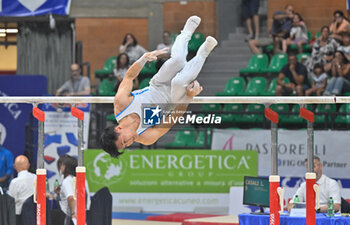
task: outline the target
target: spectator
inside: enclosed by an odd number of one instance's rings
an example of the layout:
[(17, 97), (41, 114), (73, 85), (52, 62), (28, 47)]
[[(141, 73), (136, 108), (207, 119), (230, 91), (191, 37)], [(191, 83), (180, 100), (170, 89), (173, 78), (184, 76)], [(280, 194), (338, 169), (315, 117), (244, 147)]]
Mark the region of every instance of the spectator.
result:
[(327, 75), (328, 74), (324, 73), (323, 65), (321, 64), (316, 64), (314, 68), (313, 73), (311, 73), (312, 81), (312, 86), (311, 88), (306, 90), (305, 95), (308, 96), (315, 93), (317, 96), (321, 96), (324, 91), (327, 84)]
[(17, 178), (14, 178), (11, 182), (9, 186), (9, 195), (13, 197), (15, 199), (16, 213), (17, 221), (21, 221), (20, 216), (22, 210), (22, 206), (26, 199), (32, 195), (34, 194), (34, 182), (36, 179), (36, 175), (32, 173), (28, 172), (28, 170), (30, 166), (30, 164), (27, 157), (23, 155), (18, 155), (20, 156), (17, 156), (14, 163), (14, 167), (16, 170), (18, 174)]
[(321, 29), (321, 36), (317, 39), (313, 45), (312, 50), (311, 56), (305, 61), (305, 64), (308, 70), (308, 72), (312, 72), (313, 68), (314, 68), (315, 64), (320, 63), (324, 66), (324, 70), (327, 74), (330, 71), (331, 67), (331, 63), (334, 57), (334, 54), (336, 50), (339, 45), (335, 40), (329, 37), (329, 27), (324, 25)]
[(350, 61), (350, 32), (347, 32), (343, 34), (343, 44), (337, 48), (337, 50), (343, 52), (347, 60)]
[[(305, 66), (297, 61), (297, 58), (295, 54), (290, 54), (288, 57), (288, 64), (285, 65), (282, 69), (278, 76), (277, 80), (276, 93), (277, 96), (288, 95), (291, 93), (296, 94), (299, 96), (303, 96), (306, 89), (310, 88), (309, 87), (307, 70)], [(291, 83), (285, 83), (284, 80), (285, 77), (289, 78), (290, 82)]]
[(330, 81), (325, 90), (324, 95), (328, 96), (333, 95), (340, 95), (343, 91), (348, 92), (350, 91), (350, 64), (343, 52), (339, 51), (338, 50), (335, 54), (335, 58), (332, 63), (331, 69), (332, 75), (332, 77)]
[(308, 42), (308, 31), (306, 26), (302, 18), (299, 13), (295, 13), (293, 19), (293, 23), (292, 27), (290, 31), (290, 36), (282, 41), (282, 49), (285, 54), (287, 51), (287, 47), (292, 44), (294, 44), (298, 46), (298, 52), (301, 53), (303, 52), (303, 44), (307, 44)]
[(253, 19), (255, 31), (255, 39), (258, 39), (259, 37), (259, 17), (258, 13), (259, 9), (259, 0), (242, 0), (242, 13), (247, 25), (248, 33), (249, 33), (247, 39), (246, 37), (246, 41), (247, 41), (254, 38), (254, 35), (252, 27), (252, 19)]
[[(319, 186), (320, 206), (319, 212), (324, 213), (326, 213), (328, 209), (328, 202), (330, 197), (332, 197), (334, 201), (334, 211), (336, 212), (340, 211), (341, 201), (340, 189), (338, 183), (334, 180), (330, 178), (323, 174), (322, 173), (322, 169), (323, 167), (319, 157), (315, 156), (314, 159), (314, 173), (316, 173), (316, 182)], [(302, 202), (306, 202), (306, 182), (303, 182), (299, 188), (296, 193), (290, 201), (287, 207), (288, 211), (290, 211), (293, 206), (294, 206), (293, 201), (296, 195), (298, 195), (299, 201)]]
[(292, 26), (292, 21), (294, 14), (294, 9), (292, 5), (288, 5), (285, 7), (285, 11), (278, 11), (274, 12), (273, 17), (273, 22), (271, 32), (274, 42), (274, 53), (277, 53), (281, 51), (280, 46), (282, 39), (284, 39), (288, 38), (290, 30), (291, 30)]
[(170, 58), (171, 48), (172, 46), (170, 38), (170, 32), (166, 31), (164, 31), (163, 34), (163, 42), (158, 44), (156, 50), (161, 50), (165, 48), (167, 48), (169, 49), (168, 53), (158, 56), (158, 61), (157, 59), (156, 66), (157, 70), (161, 69), (160, 68), (164, 63), (164, 62)]
[(248, 41), (248, 45), (249, 45), (251, 51), (255, 54), (259, 54), (262, 52), (259, 49), (259, 47), (265, 47), (274, 43), (272, 38), (270, 37), (260, 37), (257, 39), (252, 39)]
[(350, 24), (348, 19), (346, 18), (345, 18), (344, 14), (341, 10), (337, 10), (333, 13), (334, 19), (330, 26), (330, 30), (331, 34), (330, 37), (335, 39), (340, 42), (342, 41), (342, 35), (347, 32), (350, 32)]
[[(55, 188), (55, 192), (59, 197), (59, 209), (53, 213), (52, 218), (53, 216), (53, 224), (61, 225), (62, 224), (73, 224), (72, 219), (76, 220), (76, 202), (74, 198), (74, 181), (76, 174), (75, 170), (77, 166), (77, 161), (74, 157), (67, 155), (62, 155), (57, 162), (59, 174), (62, 174), (64, 179), (61, 186)], [(88, 196), (86, 200), (86, 209), (88, 210), (90, 207), (90, 195), (89, 190), (86, 184), (86, 196)]]
[(1, 134), (1, 127), (0, 129), (0, 187), (5, 191), (7, 190), (11, 176), (12, 176), (13, 168), (13, 155), (11, 151), (2, 146), (2, 142), (3, 144), (5, 140), (2, 139)]
[(71, 67), (71, 79), (67, 81), (57, 90), (56, 95), (57, 96), (63, 95), (66, 96), (79, 96), (90, 95), (90, 83), (89, 78), (82, 76), (80, 66), (77, 64), (72, 64)]
[(138, 45), (138, 43), (136, 39), (133, 34), (129, 33), (125, 35), (122, 45), (120, 46), (119, 53), (125, 53), (129, 56), (130, 62), (130, 64), (132, 64), (137, 60), (145, 53), (148, 52), (142, 46)]
[[(118, 90), (119, 86), (125, 75), (130, 66), (129, 59), (128, 55), (126, 53), (122, 53), (118, 55), (117, 58), (114, 70), (113, 69), (113, 73), (117, 80), (115, 85), (114, 86), (114, 91), (116, 92)], [(133, 89), (137, 89), (139, 85), (138, 79), (135, 79)]]

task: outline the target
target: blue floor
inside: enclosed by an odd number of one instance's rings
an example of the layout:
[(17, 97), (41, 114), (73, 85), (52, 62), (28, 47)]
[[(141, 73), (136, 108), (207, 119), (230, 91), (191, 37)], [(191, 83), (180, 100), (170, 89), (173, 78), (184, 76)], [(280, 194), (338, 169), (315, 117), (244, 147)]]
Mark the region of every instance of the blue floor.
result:
[(112, 214), (112, 218), (115, 219), (122, 219), (139, 220), (147, 220), (145, 219), (149, 216), (159, 215), (163, 215), (162, 214), (146, 213), (139, 213), (121, 212), (113, 212)]

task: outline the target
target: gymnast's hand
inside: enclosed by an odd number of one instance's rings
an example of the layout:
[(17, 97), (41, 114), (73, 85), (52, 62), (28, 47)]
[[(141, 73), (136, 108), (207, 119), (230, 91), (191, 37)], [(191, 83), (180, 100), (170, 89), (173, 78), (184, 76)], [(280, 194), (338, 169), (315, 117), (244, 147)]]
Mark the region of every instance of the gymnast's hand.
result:
[(187, 86), (186, 91), (187, 96), (192, 98), (200, 93), (203, 89), (203, 88), (196, 79), (195, 81), (194, 81)]
[(143, 56), (148, 62), (155, 61), (156, 61), (158, 56), (163, 55), (167, 53), (168, 53), (169, 49), (170, 48), (164, 48), (160, 50), (157, 50), (150, 52), (144, 54)]

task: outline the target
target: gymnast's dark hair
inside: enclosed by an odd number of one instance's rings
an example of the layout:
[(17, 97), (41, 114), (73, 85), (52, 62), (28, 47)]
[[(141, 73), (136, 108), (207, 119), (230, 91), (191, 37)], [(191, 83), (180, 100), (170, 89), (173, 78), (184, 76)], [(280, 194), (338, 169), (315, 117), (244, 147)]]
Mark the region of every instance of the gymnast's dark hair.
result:
[(107, 152), (110, 156), (114, 158), (118, 158), (123, 152), (119, 152), (115, 142), (117, 139), (118, 141), (119, 133), (115, 132), (115, 127), (118, 125), (113, 125), (113, 126), (105, 128), (100, 138), (100, 144), (103, 150)]
[(64, 172), (63, 174), (65, 179), (68, 175), (76, 176), (76, 168), (78, 164), (77, 161), (77, 159), (69, 155), (65, 154), (60, 157), (57, 162), (57, 167), (59, 171), (62, 164), (63, 165), (65, 166)]

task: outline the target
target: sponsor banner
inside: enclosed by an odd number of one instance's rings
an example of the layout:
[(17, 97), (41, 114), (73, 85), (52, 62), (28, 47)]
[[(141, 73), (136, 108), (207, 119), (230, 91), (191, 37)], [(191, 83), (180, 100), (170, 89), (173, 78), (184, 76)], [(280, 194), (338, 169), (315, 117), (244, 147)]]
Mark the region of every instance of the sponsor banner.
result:
[[(258, 172), (259, 176), (269, 176), (271, 172), (271, 130), (227, 130), (217, 129), (213, 131), (212, 149), (219, 150), (246, 150), (258, 152), (259, 158)], [(347, 150), (350, 143), (349, 137), (350, 131), (328, 131), (314, 131), (314, 152), (316, 156), (320, 157), (323, 167), (323, 171), (328, 177), (350, 179), (350, 164), (348, 159), (350, 158), (350, 151)], [(307, 156), (307, 130), (278, 130), (278, 171), (280, 176), (297, 177), (304, 176), (306, 170), (304, 161)]]
[(145, 211), (161, 211), (192, 212), (198, 207), (228, 207), (228, 194), (231, 186), (241, 186), (243, 183), (243, 176), (257, 176), (257, 152), (239, 151), (232, 152), (224, 151), (190, 150), (143, 150), (127, 151), (117, 159), (113, 159), (106, 152), (99, 150), (88, 150), (84, 152), (85, 163), (87, 170), (87, 178), (91, 192), (95, 192), (106, 185), (113, 194), (113, 201), (114, 207), (122, 208), (125, 207), (140, 207)]
[[(1, 132), (0, 145), (2, 145), (13, 153), (15, 157), (18, 155), (23, 154), (25, 150), (26, 132), (26, 124), (28, 124), (31, 118), (32, 104), (4, 103), (6, 104), (0, 104), (0, 128)], [(45, 76), (39, 75), (27, 75), (23, 76), (19, 75), (13, 76), (2, 75), (4, 76), (0, 76), (0, 97), (13, 96), (42, 96), (47, 94), (47, 80)]]
[(17, 17), (34, 16), (49, 14), (68, 15), (70, 10), (71, 0), (0, 0), (0, 16), (13, 16)]
[(127, 208), (133, 207), (138, 208), (142, 208), (143, 211), (152, 212), (194, 212), (198, 208), (219, 208), (228, 207), (229, 203), (229, 193), (213, 193), (209, 194), (201, 193), (200, 194), (194, 193), (112, 193), (113, 199), (113, 206), (119, 209), (124, 207)]
[(187, 150), (147, 150), (127, 151), (117, 159), (113, 159), (106, 152), (99, 150), (88, 150), (84, 152), (85, 163), (87, 170), (87, 179), (89, 182), (90, 191), (95, 192), (104, 186), (108, 186), (111, 192), (120, 193), (228, 193), (231, 186), (243, 186), (243, 176), (257, 176), (257, 153), (253, 151), (239, 151), (231, 152), (225, 151)]
[[(78, 119), (72, 116), (70, 110), (72, 109), (70, 104), (63, 105), (59, 104), (43, 104), (39, 106), (45, 113), (45, 119), (44, 130), (45, 134), (44, 138), (44, 153), (45, 167), (47, 170), (47, 176), (51, 190), (52, 191), (55, 180), (58, 179), (60, 183), (64, 180), (57, 174), (57, 161), (59, 157), (65, 154), (68, 154), (77, 158), (78, 134)], [(78, 104), (75, 106), (84, 112), (83, 141), (84, 145), (83, 149), (87, 149), (89, 129), (90, 113), (90, 104)]]

